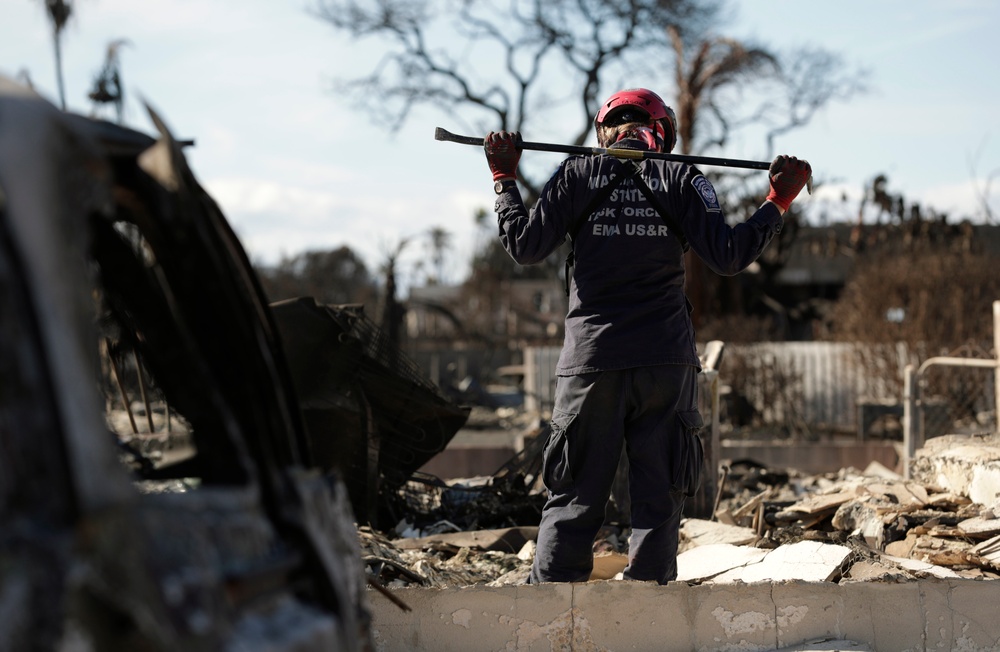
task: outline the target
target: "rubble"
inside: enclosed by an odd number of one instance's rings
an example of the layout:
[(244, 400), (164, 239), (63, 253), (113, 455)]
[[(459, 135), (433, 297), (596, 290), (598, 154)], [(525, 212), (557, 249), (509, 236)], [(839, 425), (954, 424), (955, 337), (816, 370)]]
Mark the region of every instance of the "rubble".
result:
[[(926, 481), (908, 480), (876, 463), (863, 471), (850, 468), (828, 474), (804, 475), (792, 470), (769, 470), (751, 462), (728, 463), (714, 520), (687, 518), (682, 522), (678, 561), (679, 580), (693, 584), (795, 580), (839, 583), (856, 582), (897, 582), (929, 577), (1000, 579), (1000, 503), (989, 506), (974, 502), (969, 496)], [(432, 533), (409, 531), (412, 536), (386, 537), (361, 527), (359, 533), (368, 575), (389, 586), (451, 586), (520, 584), (525, 581), (532, 562), (534, 527), (512, 527), (503, 529)], [(628, 528), (608, 523), (595, 542), (595, 567), (591, 581), (614, 578), (627, 563)]]
[(942, 491), (949, 491), (967, 496), (975, 502), (990, 505), (1000, 496), (1000, 434), (977, 435), (946, 435), (929, 439), (916, 454), (911, 466), (913, 477), (922, 482), (940, 487)]

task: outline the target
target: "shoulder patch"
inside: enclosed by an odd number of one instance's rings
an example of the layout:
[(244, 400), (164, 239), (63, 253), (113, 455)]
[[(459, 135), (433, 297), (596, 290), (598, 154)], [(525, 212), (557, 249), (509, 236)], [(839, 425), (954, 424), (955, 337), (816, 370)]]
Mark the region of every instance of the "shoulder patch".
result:
[(698, 175), (692, 179), (691, 183), (701, 199), (707, 211), (712, 212), (721, 212), (721, 206), (714, 188), (708, 180), (703, 175)]

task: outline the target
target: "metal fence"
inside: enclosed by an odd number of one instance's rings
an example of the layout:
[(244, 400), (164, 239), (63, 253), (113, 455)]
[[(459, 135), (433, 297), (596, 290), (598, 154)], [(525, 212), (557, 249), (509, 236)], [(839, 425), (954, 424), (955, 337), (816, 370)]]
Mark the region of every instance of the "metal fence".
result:
[[(916, 367), (921, 359), (930, 361), (925, 351), (911, 350), (905, 345), (870, 345), (824, 342), (734, 344), (725, 348), (718, 379), (719, 407), (715, 417), (729, 436), (754, 435), (781, 437), (842, 433), (864, 438), (902, 439), (904, 434), (905, 386), (906, 369)], [(995, 360), (985, 347), (964, 347), (962, 360), (980, 360), (960, 368), (933, 363), (923, 368), (920, 375), (919, 426), (924, 437), (994, 428), (996, 387)], [(543, 414), (551, 409), (554, 396), (555, 364), (560, 350), (556, 346), (525, 350), (525, 375), (526, 408)], [(710, 392), (703, 381), (702, 394)]]
[[(858, 427), (858, 404), (891, 402), (899, 406), (901, 417), (902, 372), (909, 360), (905, 347), (885, 346), (878, 347), (826, 342), (804, 342), (800, 343), (765, 343), (726, 346), (719, 370), (720, 394), (719, 420), (727, 430), (746, 428), (775, 427), (790, 429), (797, 432), (823, 430), (857, 431)], [(542, 413), (551, 409), (555, 383), (555, 365), (559, 352), (557, 347), (527, 349), (525, 353), (526, 408)]]
[[(807, 434), (821, 432), (864, 432), (875, 423), (863, 423), (867, 408), (880, 406), (884, 415), (902, 414), (900, 404), (902, 372), (911, 357), (905, 346), (866, 345), (828, 342), (790, 342), (735, 345), (727, 348), (721, 372), (726, 387), (723, 392), (723, 420), (733, 429), (779, 428), (784, 434)], [(893, 430), (893, 426), (882, 424), (883, 429)]]
[(904, 469), (909, 473), (910, 461), (926, 439), (946, 434), (971, 434), (985, 432), (1000, 432), (1000, 300), (993, 303), (994, 330), (993, 355), (981, 348), (969, 348), (960, 356), (940, 356), (928, 358), (918, 366), (910, 363), (904, 371)]

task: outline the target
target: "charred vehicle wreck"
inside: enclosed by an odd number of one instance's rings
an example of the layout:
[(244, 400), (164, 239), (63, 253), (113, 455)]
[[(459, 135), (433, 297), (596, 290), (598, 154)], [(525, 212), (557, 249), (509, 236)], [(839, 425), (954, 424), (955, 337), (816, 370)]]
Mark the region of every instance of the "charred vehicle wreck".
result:
[[(316, 462), (272, 312), (244, 252), (220, 210), (189, 169), (181, 145), (153, 110), (158, 137), (60, 111), (30, 90), (0, 76), (0, 649), (285, 650), (369, 650), (372, 646), (364, 576), (349, 495), (340, 475)], [(189, 434), (182, 452), (156, 459), (130, 438), (118, 437), (109, 426), (101, 393), (101, 341), (113, 357), (130, 351)]]

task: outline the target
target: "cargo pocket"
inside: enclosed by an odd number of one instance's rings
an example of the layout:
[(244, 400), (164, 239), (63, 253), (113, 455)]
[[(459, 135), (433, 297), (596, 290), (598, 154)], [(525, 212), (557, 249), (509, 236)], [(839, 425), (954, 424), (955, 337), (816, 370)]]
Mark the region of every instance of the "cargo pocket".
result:
[(551, 429), (543, 449), (542, 479), (545, 486), (550, 492), (559, 493), (573, 484), (573, 477), (570, 461), (570, 451), (566, 431), (577, 415), (554, 409), (550, 423)]
[(700, 414), (697, 410), (677, 412), (678, 424), (678, 442), (673, 461), (673, 490), (684, 494), (689, 497), (694, 496), (700, 486), (704, 457), (703, 445), (699, 433), (704, 424)]

